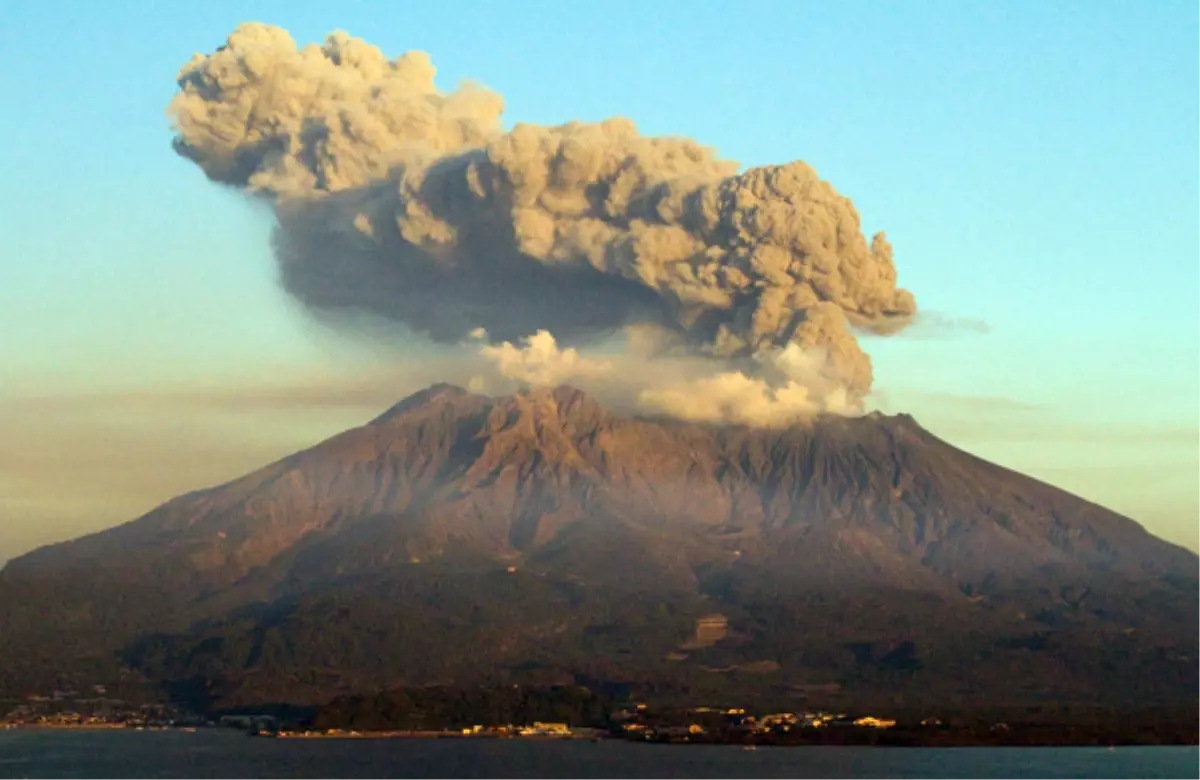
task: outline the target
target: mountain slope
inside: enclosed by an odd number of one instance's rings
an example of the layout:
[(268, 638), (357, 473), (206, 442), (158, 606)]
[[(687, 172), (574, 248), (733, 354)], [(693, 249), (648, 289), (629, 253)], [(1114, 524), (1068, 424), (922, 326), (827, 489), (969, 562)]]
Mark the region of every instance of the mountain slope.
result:
[[(863, 695), (968, 695), (989, 688), (1014, 696), (1013, 674), (1028, 680), (1028, 696), (1110, 697), (1100, 681), (1129, 678), (1119, 695), (1150, 700), (1195, 683), (1197, 558), (1099, 506), (959, 451), (923, 430), (909, 417), (826, 418), (780, 431), (618, 416), (570, 387), (491, 399), (442, 384), (412, 396), (366, 424), (225, 485), (181, 496), (125, 526), (16, 558), (0, 574), (1, 651), (9, 659), (0, 686), (11, 688), (50, 676), (119, 674), (119, 667), (223, 701), (314, 699), (391, 684), (473, 680), (617, 678), (684, 686), (834, 684)], [(724, 615), (729, 636), (710, 646), (682, 651), (701, 617)]]

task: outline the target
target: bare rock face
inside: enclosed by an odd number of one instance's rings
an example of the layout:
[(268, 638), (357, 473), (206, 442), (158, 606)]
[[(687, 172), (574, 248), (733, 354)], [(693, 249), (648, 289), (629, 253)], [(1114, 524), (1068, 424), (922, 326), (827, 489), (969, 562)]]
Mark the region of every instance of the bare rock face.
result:
[[(1137, 523), (1045, 484), (980, 460), (935, 438), (908, 416), (821, 417), (805, 427), (765, 430), (621, 416), (568, 387), (491, 399), (441, 384), (409, 397), (372, 421), (230, 483), (178, 497), (129, 524), (15, 559), (0, 573), (1, 689), (17, 690), (36, 679), (137, 672), (153, 685), (196, 685), (215, 701), (321, 700), (340, 692), (404, 683), (484, 679), (614, 679), (715, 684), (754, 664), (753, 685), (955, 696), (996, 689), (1011, 698), (1065, 695), (1098, 702), (1116, 695), (1110, 680), (1129, 678), (1119, 695), (1145, 701), (1196, 688), (1197, 557), (1152, 536)], [(697, 624), (712, 613), (725, 618), (726, 631), (713, 642), (694, 642)]]

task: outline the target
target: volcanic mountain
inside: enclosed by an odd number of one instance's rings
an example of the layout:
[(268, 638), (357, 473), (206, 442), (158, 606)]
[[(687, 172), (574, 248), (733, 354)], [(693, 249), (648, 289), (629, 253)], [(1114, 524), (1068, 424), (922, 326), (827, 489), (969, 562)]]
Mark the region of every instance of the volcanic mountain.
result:
[(1191, 702), (1197, 687), (1197, 557), (1107, 509), (960, 451), (923, 430), (910, 416), (825, 417), (778, 431), (619, 415), (568, 386), (491, 398), (441, 384), (409, 397), (374, 420), (227, 484), (180, 496), (126, 525), (19, 557), (0, 571), (0, 696), (96, 684), (148, 686), (209, 703), (320, 702), (337, 695), (404, 685), (609, 681), (698, 697), (753, 690), (853, 702), (1077, 701), (1125, 706)]

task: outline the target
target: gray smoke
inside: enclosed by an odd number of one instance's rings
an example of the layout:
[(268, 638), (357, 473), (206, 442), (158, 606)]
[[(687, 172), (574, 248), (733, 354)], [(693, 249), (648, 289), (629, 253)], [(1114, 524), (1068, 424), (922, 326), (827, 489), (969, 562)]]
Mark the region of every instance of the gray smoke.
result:
[(907, 325), (916, 311), (912, 294), (897, 288), (891, 247), (881, 233), (866, 242), (855, 207), (801, 161), (737, 172), (737, 165), (688, 139), (642, 137), (628, 119), (547, 127), (519, 124), (507, 133), (501, 128), (502, 98), (477, 85), (442, 94), (434, 85), (435, 70), (425, 54), (410, 52), (390, 61), (375, 47), (341, 33), (300, 50), (282, 28), (244, 23), (215, 54), (195, 56), (182, 70), (169, 112), (177, 132), (176, 148), (213, 179), (272, 200), (278, 220), (275, 245), (285, 289), (317, 313), (367, 312), (389, 318), (440, 342), (457, 343), (479, 326), (496, 340), (518, 342), (544, 329), (565, 344), (587, 344), (634, 326), (656, 333), (662, 350), (714, 360), (722, 367), (754, 372), (762, 357), (793, 346), (820, 357), (820, 373), (852, 407), (870, 390), (872, 369), (851, 328), (887, 334)]

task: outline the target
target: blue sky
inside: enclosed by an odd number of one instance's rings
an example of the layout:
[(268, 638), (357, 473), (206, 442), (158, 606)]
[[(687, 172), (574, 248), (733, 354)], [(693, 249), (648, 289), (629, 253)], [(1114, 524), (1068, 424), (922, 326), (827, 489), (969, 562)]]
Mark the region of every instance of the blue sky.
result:
[(198, 390), (229, 399), (265, 384), (328, 387), (333, 377), (371, 369), (372, 355), (310, 324), (274, 286), (267, 212), (206, 182), (195, 167), (173, 155), (164, 108), (175, 90), (174, 76), (194, 51), (211, 52), (243, 20), (283, 25), (303, 44), (341, 28), (395, 55), (414, 48), (430, 52), (445, 90), (470, 77), (505, 95), (507, 122), (553, 123), (627, 115), (647, 134), (689, 135), (747, 166), (804, 159), (858, 206), (866, 232), (885, 230), (895, 247), (900, 279), (927, 312), (986, 322), (986, 334), (963, 328), (863, 341), (875, 360), (878, 406), (908, 412), (956, 445), (1058, 484), (1133, 516), (1161, 535), (1196, 549), (1200, 502), (1200, 343), (1198, 321), (1200, 206), (1197, 5), (1189, 2), (655, 3), (160, 2), (94, 3), (13, 0), (0, 11), (0, 90), (9, 104), (0, 137), (0, 560), (39, 543), (125, 520), (178, 492), (230, 477), (374, 414), (373, 404), (407, 391), (403, 380), (340, 403), (288, 396), (277, 403), (195, 404)]

